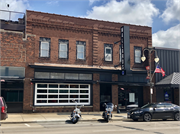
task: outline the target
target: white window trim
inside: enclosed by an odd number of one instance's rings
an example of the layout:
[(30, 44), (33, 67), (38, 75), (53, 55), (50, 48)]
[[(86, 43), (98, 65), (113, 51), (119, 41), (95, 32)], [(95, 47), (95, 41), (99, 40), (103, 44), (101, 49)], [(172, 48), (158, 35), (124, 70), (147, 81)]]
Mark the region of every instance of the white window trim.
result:
[[(68, 50), (67, 48), (67, 44), (61, 44), (60, 42), (59, 47), (59, 58), (67, 58), (67, 54)], [(60, 54), (62, 52), (66, 52), (66, 57), (61, 57)], [(61, 50), (61, 46), (64, 45), (66, 45), (66, 51)]]
[[(45, 41), (41, 41), (40, 53), (40, 57), (49, 57), (49, 42)], [(48, 49), (42, 49), (42, 43), (47, 43), (48, 45)], [(48, 56), (42, 56), (42, 50), (43, 50), (48, 52)]]
[[(74, 105), (76, 104), (70, 101), (74, 98), (70, 98), (70, 95), (78, 95), (79, 97), (79, 98), (75, 98), (75, 101), (76, 99), (78, 105), (90, 105), (90, 96), (91, 98), (90, 89), (90, 84), (75, 84), (62, 83), (58, 83), (55, 85), (58, 85), (58, 88), (49, 88), (49, 85), (50, 84), (54, 84), (54, 83), (36, 83), (35, 86), (35, 90), (34, 105), (37, 106), (41, 106), (46, 105), (44, 106), (56, 105), (60, 106), (65, 105)], [(37, 85), (40, 84), (47, 84), (47, 88), (38, 88)], [(68, 88), (59, 88), (59, 84), (68, 85)], [(52, 90), (58, 90), (58, 93), (48, 93), (48, 91), (49, 89)], [(37, 90), (47, 90), (47, 93), (37, 93)], [(47, 98), (37, 98), (37, 95), (47, 95)], [(58, 95), (58, 98), (48, 98), (48, 95)], [(47, 100), (47, 103), (37, 103), (37, 100)], [(58, 103), (48, 103), (48, 100), (58, 100)], [(59, 90), (68, 90), (69, 92), (67, 93), (59, 93)], [(70, 89), (71, 90), (79, 90), (79, 93), (70, 93)], [(59, 98), (59, 95), (68, 95), (68, 98)], [(59, 100), (68, 100), (68, 103), (59, 103)], [(78, 85), (79, 87), (79, 88), (70, 88), (70, 85)], [(80, 89), (80, 85), (88, 85), (88, 88), (81, 88)], [(80, 98), (80, 94), (81, 95), (88, 95), (88, 98)], [(80, 90), (88, 90), (88, 93), (80, 93)], [(81, 100), (88, 100), (88, 102), (84, 103), (80, 103), (79, 101)]]
[[(135, 63), (141, 63), (141, 50), (139, 49), (135, 49), (135, 59)], [(140, 51), (140, 56), (137, 56), (136, 51)], [(138, 62), (136, 59), (139, 59)]]
[[(84, 54), (85, 49), (84, 45), (77, 45), (77, 59), (85, 59)], [(78, 53), (82, 53), (83, 54), (83, 58), (80, 58), (78, 57)], [(83, 51), (78, 51), (78, 46), (79, 46), (83, 47)]]
[[(105, 47), (105, 61), (112, 61), (112, 48), (110, 47)], [(106, 54), (106, 49), (110, 49), (111, 51), (111, 53), (110, 54)], [(107, 59), (107, 56), (111, 58), (109, 59)]]

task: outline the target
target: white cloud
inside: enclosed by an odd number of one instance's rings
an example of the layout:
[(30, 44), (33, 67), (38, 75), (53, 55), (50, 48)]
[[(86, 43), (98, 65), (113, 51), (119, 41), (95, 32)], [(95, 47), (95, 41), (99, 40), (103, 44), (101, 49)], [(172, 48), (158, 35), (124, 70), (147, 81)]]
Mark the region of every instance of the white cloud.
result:
[(180, 0), (168, 0), (166, 4), (167, 9), (166, 7), (166, 9), (160, 17), (167, 23), (174, 20), (179, 20), (180, 22), (180, 14), (179, 16), (180, 12)]
[(89, 4), (91, 5), (96, 2), (101, 0), (89, 0)]
[(161, 47), (172, 48), (176, 48), (180, 49), (180, 24), (179, 24), (175, 26), (168, 29), (169, 30), (163, 31), (158, 31), (158, 32), (153, 34), (152, 37), (152, 42), (154, 47)]
[(91, 11), (88, 11), (87, 14), (86, 18), (89, 18), (102, 20), (118, 22), (123, 23), (128, 23), (132, 24), (143, 25), (152, 26), (153, 18), (159, 14), (159, 10), (149, 1), (151, 0), (125, 0), (118, 2), (116, 0), (112, 0), (110, 1), (104, 5), (98, 6), (94, 6)]
[[(26, 9), (30, 6), (29, 5), (27, 0), (0, 0), (0, 9), (3, 10), (21, 12), (25, 13)], [(10, 20), (9, 19), (9, 13), (7, 12), (2, 12), (1, 10), (0, 15), (0, 19)], [(11, 20), (18, 20), (18, 17), (23, 17), (23, 16), (22, 14), (12, 13), (11, 14)], [(7, 7), (7, 4), (9, 4), (9, 7)]]

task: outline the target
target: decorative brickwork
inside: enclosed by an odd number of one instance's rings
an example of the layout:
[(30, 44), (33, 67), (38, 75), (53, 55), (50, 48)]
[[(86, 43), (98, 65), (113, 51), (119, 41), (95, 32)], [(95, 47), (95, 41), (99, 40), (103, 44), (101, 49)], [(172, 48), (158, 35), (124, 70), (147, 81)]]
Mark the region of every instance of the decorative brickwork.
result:
[[(93, 75), (92, 94), (92, 106), (86, 106), (81, 110), (85, 112), (94, 111), (100, 111), (100, 86), (99, 82), (100, 78), (100, 74), (103, 69), (102, 66), (109, 68), (109, 70), (117, 70), (114, 66), (120, 64), (119, 53), (119, 44), (115, 44), (113, 43), (120, 40), (120, 28), (124, 25), (129, 26), (130, 32), (130, 65), (131, 69), (136, 68), (145, 68), (146, 62), (139, 65), (134, 64), (134, 46), (138, 46), (144, 48), (152, 45), (152, 37), (151, 28), (146, 26), (138, 26), (127, 24), (118, 23), (88, 19), (83, 18), (79, 18), (53, 14), (30, 11), (28, 10), (26, 13), (27, 18), (26, 27), (26, 39), (23, 38), (23, 33), (3, 30), (0, 34), (1, 42), (1, 66), (6, 66), (25, 67), (24, 91), (23, 108), (23, 112), (32, 112), (34, 102), (34, 84), (31, 84), (31, 79), (34, 79), (34, 69), (29, 66), (38, 63), (57, 64), (61, 65), (63, 64), (83, 66), (94, 67), (94, 66), (99, 68), (100, 72), (93, 72), (92, 70)], [(50, 45), (49, 58), (44, 58), (40, 57), (40, 37), (49, 38), (51, 39)], [(60, 107), (49, 106), (47, 107), (36, 107), (36, 112), (71, 112), (75, 107), (64, 106)], [(59, 59), (59, 39), (68, 40), (68, 59)], [(86, 42), (85, 51), (85, 59), (81, 60), (77, 59), (76, 41), (82, 41)], [(105, 61), (104, 46), (105, 42), (107, 44), (111, 44), (113, 53), (112, 57), (112, 61)], [(118, 103), (118, 85), (113, 84), (112, 87), (112, 101), (116, 106)], [(144, 87), (144, 103), (147, 103), (149, 99), (149, 87)], [(118, 81), (118, 74), (112, 74), (112, 82)]]

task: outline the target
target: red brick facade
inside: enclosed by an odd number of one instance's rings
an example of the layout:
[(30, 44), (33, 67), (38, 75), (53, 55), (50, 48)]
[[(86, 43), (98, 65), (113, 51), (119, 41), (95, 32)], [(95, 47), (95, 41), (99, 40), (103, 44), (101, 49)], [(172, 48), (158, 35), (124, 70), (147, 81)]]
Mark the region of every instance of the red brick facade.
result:
[[(95, 67), (99, 69), (103, 67), (113, 68), (113, 70), (118, 70), (113, 66), (120, 63), (119, 54), (119, 44), (113, 44), (120, 39), (120, 28), (124, 25), (129, 26), (130, 30), (130, 69), (132, 70), (135, 68), (144, 68), (149, 63), (135, 64), (134, 61), (134, 46), (142, 47), (142, 51), (145, 47), (152, 46), (152, 33), (150, 27), (125, 24), (87, 19), (78, 18), (66, 16), (44, 13), (31, 11), (27, 11), (26, 14), (27, 21), (26, 24), (26, 38), (23, 38), (23, 33), (2, 31), (0, 34), (1, 36), (1, 66), (8, 66), (25, 67), (24, 91), (23, 108), (23, 112), (31, 112), (34, 101), (34, 83), (31, 83), (31, 81), (34, 77), (34, 69), (29, 66), (38, 63), (44, 63), (62, 65), (60, 64), (77, 65), (81, 65)], [(93, 73), (93, 81), (96, 82), (92, 84), (92, 106), (85, 106), (82, 111), (100, 111), (100, 85), (98, 81), (100, 80), (100, 73)], [(40, 37), (50, 38), (51, 41), (50, 46), (50, 54), (49, 58), (39, 58), (40, 42)], [(60, 59), (58, 49), (59, 51), (58, 40), (60, 39), (69, 40), (69, 52), (68, 59)], [(37, 112), (63, 112), (71, 111), (75, 107), (69, 106), (55, 106), (53, 107), (36, 107)], [(76, 41), (86, 41), (86, 55), (85, 60), (76, 60)], [(104, 43), (111, 44), (113, 45), (113, 58), (112, 62), (106, 62), (104, 59)], [(112, 102), (116, 105), (118, 105), (118, 84), (113, 83), (111, 89), (112, 87)], [(144, 103), (149, 102), (149, 87), (143, 87), (144, 99), (143, 97)], [(112, 73), (112, 82), (118, 82), (118, 74)]]

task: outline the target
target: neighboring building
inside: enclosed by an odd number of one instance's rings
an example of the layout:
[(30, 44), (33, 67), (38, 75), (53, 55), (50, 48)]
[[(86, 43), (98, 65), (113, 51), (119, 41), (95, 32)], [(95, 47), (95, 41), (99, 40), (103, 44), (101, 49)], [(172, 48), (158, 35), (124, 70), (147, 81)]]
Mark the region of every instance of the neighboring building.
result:
[(175, 104), (180, 105), (179, 98), (180, 76), (180, 51), (179, 49), (161, 48), (156, 48), (157, 53), (160, 60), (159, 61), (160, 66), (162, 67), (166, 74), (165, 78), (164, 76), (163, 78), (161, 74), (156, 73), (155, 77), (156, 79), (156, 98), (157, 102), (168, 101), (166, 102), (171, 102)]
[[(141, 106), (149, 101), (149, 86), (146, 79), (147, 73), (145, 69), (149, 61), (141, 62), (142, 50), (146, 47), (152, 47), (152, 36), (151, 27), (126, 24), (88, 19), (38, 12), (27, 10), (24, 22), (24, 30), (17, 32), (17, 30), (12, 31), (11, 26), (9, 29), (1, 27), (1, 78), (2, 94), (8, 103), (22, 104), (18, 108), (25, 112), (30, 112), (34, 109), (38, 112), (63, 112), (72, 111), (74, 107), (73, 98), (77, 100), (79, 105), (84, 104), (82, 111), (98, 111), (103, 110), (102, 104), (105, 102), (111, 102), (123, 109), (125, 109), (127, 105), (136, 103)], [(22, 71), (12, 71), (16, 74), (9, 73), (12, 67), (12, 70), (17, 68)], [(12, 82), (18, 87), (9, 88)], [(113, 43), (120, 41), (121, 39), (121, 43)], [(17, 80), (22, 84), (17, 84)], [(21, 99), (17, 99), (17, 95)], [(154, 68), (154, 63), (153, 63), (152, 68)]]
[(25, 23), (24, 19), (19, 19), (18, 21), (14, 21), (0, 20), (1, 27), (0, 32), (0, 50), (1, 60), (0, 58), (1, 65), (0, 69), (1, 83), (1, 94), (5, 99), (7, 103), (8, 107), (8, 112), (22, 112), (23, 110), (23, 101), (27, 99), (23, 97), (25, 92), (24, 91), (25, 70), (26, 66), (27, 66), (27, 62), (31, 54), (31, 46), (34, 45), (34, 36), (33, 36), (26, 34), (26, 39), (24, 38), (25, 34)]

